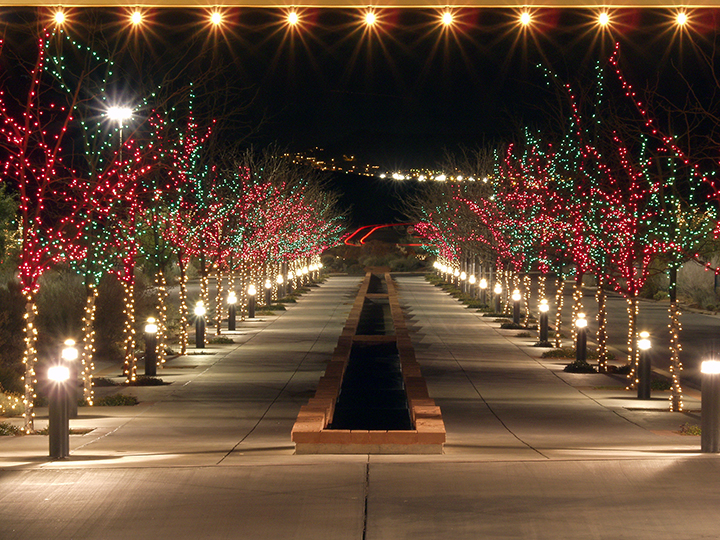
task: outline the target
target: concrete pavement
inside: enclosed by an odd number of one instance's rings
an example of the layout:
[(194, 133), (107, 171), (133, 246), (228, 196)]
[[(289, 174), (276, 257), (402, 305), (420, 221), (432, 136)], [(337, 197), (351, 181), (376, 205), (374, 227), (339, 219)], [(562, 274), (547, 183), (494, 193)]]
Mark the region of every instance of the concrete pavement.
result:
[(564, 374), (564, 361), (540, 359), (533, 338), (518, 338), (518, 330), (499, 330), (498, 324), (469, 310), (418, 276), (399, 276), (398, 283), (416, 353), (431, 394), (442, 410), (449, 438), (442, 456), (295, 456), (289, 434), (300, 406), (311, 396), (343, 326), (360, 280), (353, 277), (334, 277), (279, 315), (239, 325), (235, 344), (210, 347), (205, 354), (176, 358), (159, 374), (170, 386), (125, 388), (142, 401), (137, 407), (84, 409), (71, 426), (93, 429), (89, 434), (71, 437), (71, 458), (61, 461), (49, 461), (47, 436), (0, 437), (0, 539), (163, 538), (333, 539), (625, 538), (718, 538), (720, 494), (714, 485), (720, 471), (718, 456), (699, 454), (699, 438), (676, 434), (681, 423), (699, 424), (699, 396), (686, 396), (687, 413), (668, 413), (664, 394), (642, 403), (621, 388), (623, 382), (604, 375)]

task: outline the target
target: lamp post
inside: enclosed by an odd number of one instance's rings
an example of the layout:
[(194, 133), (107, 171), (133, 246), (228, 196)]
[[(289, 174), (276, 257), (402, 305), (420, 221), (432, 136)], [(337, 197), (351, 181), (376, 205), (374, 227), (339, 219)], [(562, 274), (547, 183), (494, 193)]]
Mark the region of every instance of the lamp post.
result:
[(701, 452), (706, 453), (716, 453), (720, 452), (720, 361), (715, 360), (702, 361), (701, 368), (702, 377), (701, 384)]
[(460, 273), (459, 269), (455, 269), (453, 273), (454, 278), (453, 283), (456, 287), (459, 287), (459, 281)]
[(586, 331), (588, 322), (584, 313), (578, 313), (575, 323), (577, 330), (576, 353), (576, 363), (587, 363), (587, 338)]
[(202, 300), (200, 300), (197, 304), (194, 311), (196, 317), (195, 324), (196, 344), (196, 348), (205, 348), (205, 319), (206, 309)]
[(48, 428), (49, 434), (49, 454), (52, 459), (63, 459), (69, 455), (69, 427), (68, 404), (68, 395), (67, 388), (70, 377), (70, 371), (68, 367), (64, 365), (56, 365), (48, 369), (47, 375), (51, 385), (49, 395), (49, 424)]
[(522, 297), (519, 289), (514, 289), (512, 293), (511, 298), (513, 302), (513, 323), (518, 326), (520, 322), (520, 301)]
[(144, 328), (145, 334), (145, 376), (155, 376), (157, 373), (157, 335), (158, 327), (155, 318), (149, 317)]
[(294, 271), (289, 271), (287, 275), (287, 294), (292, 294), (293, 290), (293, 280), (295, 276), (293, 272)]
[(119, 135), (120, 139), (119, 158), (120, 165), (122, 166), (123, 156), (123, 121), (132, 117), (132, 109), (128, 107), (118, 107), (114, 106), (109, 108), (106, 114), (109, 119), (119, 122)]
[(648, 332), (641, 332), (639, 335), (640, 339), (638, 340), (637, 345), (640, 350), (638, 368), (638, 393), (637, 395), (638, 399), (648, 400), (651, 399), (651, 361), (649, 355), (649, 351), (651, 347), (651, 343)]
[(502, 287), (500, 283), (496, 283), (494, 287), (494, 292), (495, 296), (494, 300), (495, 306), (495, 312), (500, 314), (501, 310), (501, 301)]
[(265, 304), (268, 308), (271, 304), (272, 298), (272, 284), (270, 280), (271, 279), (266, 279), (264, 283), (265, 293)]
[(78, 386), (77, 382), (78, 374), (78, 367), (77, 360), (79, 356), (78, 350), (75, 346), (75, 341), (71, 339), (67, 339), (64, 343), (64, 347), (61, 353), (61, 358), (64, 366), (68, 368), (69, 372), (69, 378), (67, 384), (67, 396), (68, 418), (78, 418)]
[(548, 331), (548, 315), (549, 307), (547, 299), (542, 298), (540, 302), (539, 307), (540, 314), (539, 327), (539, 341), (538, 345), (543, 346), (549, 346)]
[(237, 299), (236, 294), (232, 289), (228, 294), (227, 302), (228, 306), (228, 331), (236, 331), (236, 307)]
[(468, 292), (467, 291), (467, 276), (466, 272), (461, 272), (459, 277), (461, 285), (461, 291), (464, 293)]
[(250, 284), (247, 289), (248, 299), (248, 318), (255, 318), (256, 296), (257, 290), (253, 284)]
[(285, 293), (285, 288), (284, 279), (282, 275), (283, 274), (279, 274), (276, 279), (276, 283), (278, 284), (278, 299), (284, 298), (286, 294)]
[(488, 284), (487, 279), (483, 278), (481, 278), (479, 282), (480, 295), (480, 299), (482, 303), (487, 305), (487, 292)]

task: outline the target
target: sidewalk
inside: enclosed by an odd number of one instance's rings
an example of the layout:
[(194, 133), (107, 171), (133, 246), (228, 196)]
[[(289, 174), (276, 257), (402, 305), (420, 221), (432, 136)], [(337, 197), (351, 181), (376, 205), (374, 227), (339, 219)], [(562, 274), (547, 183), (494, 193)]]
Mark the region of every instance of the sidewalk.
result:
[(675, 434), (681, 423), (699, 424), (699, 403), (693, 395), (685, 398), (689, 413), (668, 413), (665, 395), (640, 403), (611, 376), (564, 374), (564, 360), (541, 360), (531, 338), (516, 338), (517, 330), (500, 330), (497, 324), (468, 309), (420, 277), (397, 277), (416, 352), (431, 394), (442, 410), (448, 437), (444, 455), (294, 456), (289, 434), (300, 406), (312, 395), (349, 312), (360, 278), (334, 277), (279, 315), (239, 325), (235, 344), (207, 348), (206, 353), (173, 359), (159, 375), (172, 385), (124, 389), (141, 399), (137, 407), (84, 409), (71, 426), (95, 429), (84, 436), (71, 436), (71, 458), (56, 462), (49, 461), (47, 436), (0, 437), (0, 539), (266, 539), (394, 540), (401, 539), (665, 539), (717, 537), (720, 496), (714, 481), (720, 472), (718, 456), (699, 454), (699, 438)]

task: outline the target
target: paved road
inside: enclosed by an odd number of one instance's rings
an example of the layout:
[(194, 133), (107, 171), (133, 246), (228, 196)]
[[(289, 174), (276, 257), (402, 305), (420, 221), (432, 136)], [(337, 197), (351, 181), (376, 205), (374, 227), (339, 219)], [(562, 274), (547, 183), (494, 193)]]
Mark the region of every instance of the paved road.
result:
[(686, 396), (691, 413), (668, 413), (666, 395), (641, 403), (622, 389), (622, 382), (605, 375), (564, 374), (561, 362), (539, 359), (539, 350), (478, 315), (415, 276), (398, 279), (416, 351), (432, 396), (442, 408), (449, 435), (444, 456), (295, 456), (289, 434), (298, 410), (312, 393), (344, 323), (359, 282), (357, 278), (334, 278), (307, 295), (281, 315), (243, 324), (234, 336), (238, 342), (173, 360), (160, 376), (172, 384), (160, 387), (124, 389), (142, 400), (137, 407), (83, 410), (73, 426), (95, 429), (86, 435), (71, 437), (72, 456), (66, 461), (48, 461), (46, 437), (0, 438), (0, 539), (32, 539), (341, 539), (363, 540), (400, 539), (642, 539), (717, 538), (720, 495), (714, 481), (720, 472), (719, 456), (698, 454), (699, 438), (676, 434), (679, 423), (699, 423), (697, 395)]

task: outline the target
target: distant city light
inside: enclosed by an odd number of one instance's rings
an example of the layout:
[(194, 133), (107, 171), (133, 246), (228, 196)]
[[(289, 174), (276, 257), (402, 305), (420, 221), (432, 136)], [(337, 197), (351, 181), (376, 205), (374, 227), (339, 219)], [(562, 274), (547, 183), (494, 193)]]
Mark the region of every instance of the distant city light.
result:
[(442, 174), (435, 177), (435, 179), (436, 181), (445, 182), (447, 178), (445, 174)]

